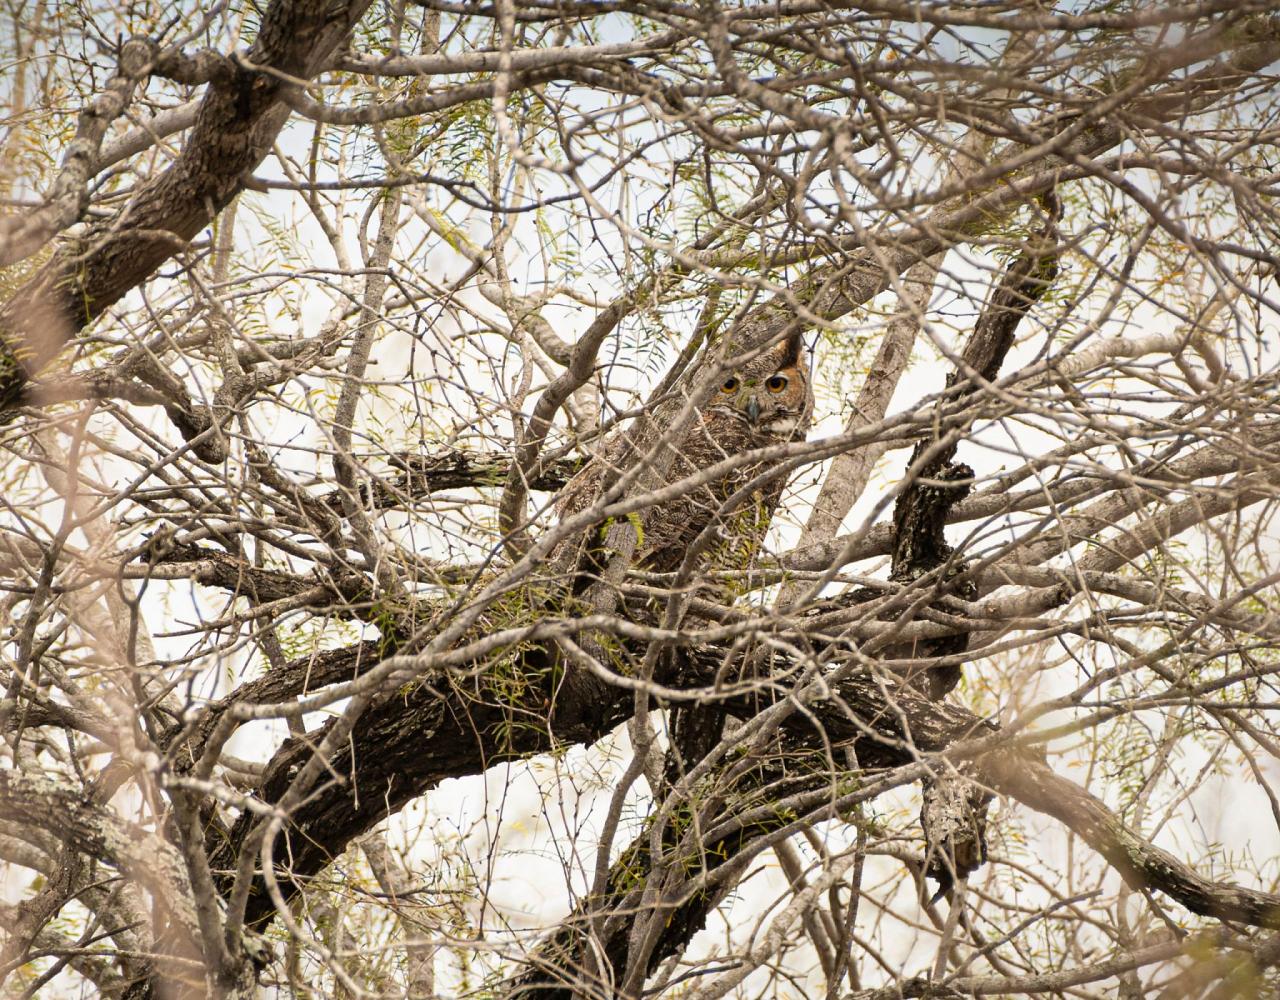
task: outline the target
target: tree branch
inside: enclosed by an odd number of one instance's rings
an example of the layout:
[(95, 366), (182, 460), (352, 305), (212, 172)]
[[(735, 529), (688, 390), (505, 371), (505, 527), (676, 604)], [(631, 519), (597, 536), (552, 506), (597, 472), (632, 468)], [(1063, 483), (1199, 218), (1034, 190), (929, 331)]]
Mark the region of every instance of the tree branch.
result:
[(199, 232), (243, 187), (242, 177), (263, 160), (290, 111), (280, 100), (287, 88), (278, 75), (307, 80), (326, 64), (334, 50), (346, 40), (368, 1), (358, 0), (337, 7), (317, 0), (273, 0), (263, 15), (257, 38), (230, 83), (212, 82), (200, 106), (194, 128), (177, 161), (160, 176), (144, 184), (114, 217), (94, 225), (64, 247), (0, 308), (0, 413), (19, 403), (29, 375), (40, 370), (81, 329), (144, 280)]

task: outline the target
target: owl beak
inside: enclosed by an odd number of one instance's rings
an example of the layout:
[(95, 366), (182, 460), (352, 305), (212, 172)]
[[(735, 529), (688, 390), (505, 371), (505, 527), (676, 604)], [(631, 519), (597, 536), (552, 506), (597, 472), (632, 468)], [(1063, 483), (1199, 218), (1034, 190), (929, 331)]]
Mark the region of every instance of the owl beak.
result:
[(753, 425), (758, 424), (760, 413), (760, 407), (758, 399), (753, 396), (747, 400), (744, 409), (749, 422)]

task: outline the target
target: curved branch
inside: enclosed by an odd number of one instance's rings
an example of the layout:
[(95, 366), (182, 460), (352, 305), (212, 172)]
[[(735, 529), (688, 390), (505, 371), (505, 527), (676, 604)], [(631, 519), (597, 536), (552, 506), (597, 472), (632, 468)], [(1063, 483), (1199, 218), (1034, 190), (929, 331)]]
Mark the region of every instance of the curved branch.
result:
[(291, 79), (308, 79), (321, 69), (361, 17), (369, 0), (334, 5), (320, 0), (274, 0), (264, 13), (256, 40), (231, 81), (211, 83), (199, 109), (194, 128), (177, 160), (164, 173), (143, 185), (120, 211), (67, 244), (0, 308), (0, 413), (19, 403), (30, 373), (38, 371), (81, 329), (144, 280), (199, 232), (243, 187), (242, 177), (264, 159), (290, 111), (280, 100), (287, 87), (276, 74), (245, 69), (245, 65), (266, 68)]

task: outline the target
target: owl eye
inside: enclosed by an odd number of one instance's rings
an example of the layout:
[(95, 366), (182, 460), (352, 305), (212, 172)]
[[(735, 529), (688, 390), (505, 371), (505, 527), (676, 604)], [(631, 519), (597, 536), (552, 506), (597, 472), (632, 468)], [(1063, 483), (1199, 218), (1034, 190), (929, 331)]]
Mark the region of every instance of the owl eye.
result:
[(780, 374), (775, 374), (766, 381), (766, 386), (769, 391), (773, 393), (778, 393), (784, 390), (788, 383), (788, 378)]
[(736, 377), (730, 377), (722, 384), (721, 389), (722, 393), (730, 394), (736, 391), (739, 385), (739, 379)]

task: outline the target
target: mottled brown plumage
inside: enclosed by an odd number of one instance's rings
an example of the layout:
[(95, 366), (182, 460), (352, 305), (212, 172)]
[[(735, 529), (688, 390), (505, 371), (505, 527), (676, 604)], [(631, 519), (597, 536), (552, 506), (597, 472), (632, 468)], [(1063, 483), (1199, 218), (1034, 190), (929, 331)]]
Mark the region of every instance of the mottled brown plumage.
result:
[[(697, 419), (673, 447), (674, 453), (665, 482), (677, 482), (738, 453), (805, 437), (812, 411), (808, 361), (798, 333), (749, 361), (723, 379)], [(759, 487), (750, 501), (726, 512), (724, 502), (773, 463), (759, 462), (740, 467), (725, 476), (639, 512), (640, 541), (631, 564), (655, 572), (673, 572), (681, 566), (689, 547), (708, 525), (716, 523), (721, 530), (708, 558), (719, 568), (743, 568), (760, 545), (785, 484), (783, 475)], [(562, 517), (585, 509), (597, 500), (608, 470), (616, 467), (627, 450), (625, 437), (618, 437), (566, 487), (557, 507)]]

